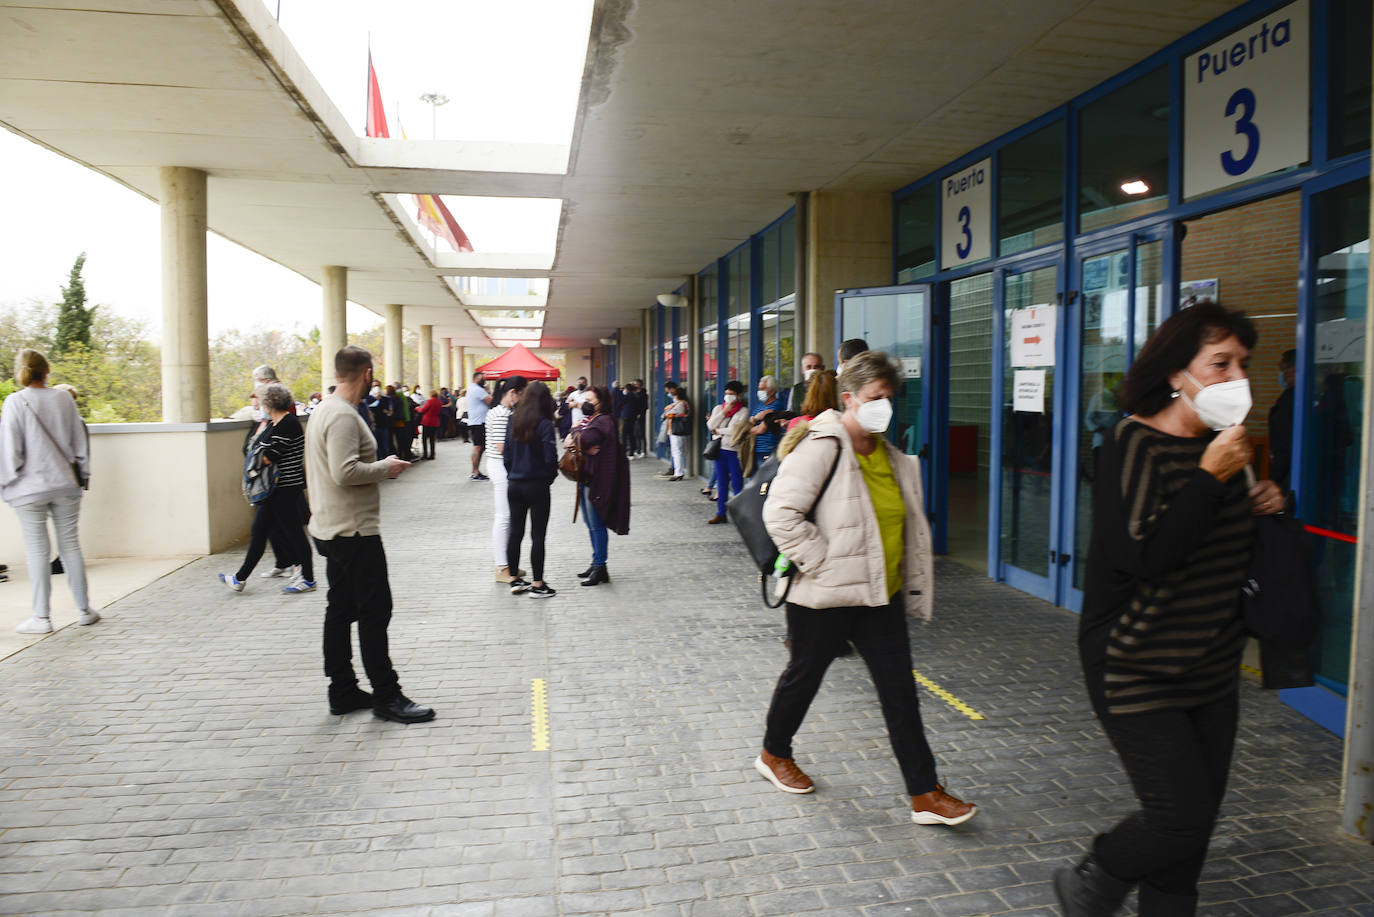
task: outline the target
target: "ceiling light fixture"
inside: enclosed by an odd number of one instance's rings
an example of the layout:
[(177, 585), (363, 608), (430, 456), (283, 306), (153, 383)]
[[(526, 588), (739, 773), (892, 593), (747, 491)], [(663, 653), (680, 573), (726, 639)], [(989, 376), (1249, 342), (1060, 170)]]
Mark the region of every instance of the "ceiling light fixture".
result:
[(1150, 187), (1145, 181), (1138, 179), (1133, 179), (1122, 183), (1120, 187), (1123, 192), (1128, 195), (1135, 196), (1141, 195), (1149, 192)]
[(656, 296), (657, 303), (666, 308), (677, 308), (686, 306), (688, 302), (687, 297), (677, 293), (661, 293)]

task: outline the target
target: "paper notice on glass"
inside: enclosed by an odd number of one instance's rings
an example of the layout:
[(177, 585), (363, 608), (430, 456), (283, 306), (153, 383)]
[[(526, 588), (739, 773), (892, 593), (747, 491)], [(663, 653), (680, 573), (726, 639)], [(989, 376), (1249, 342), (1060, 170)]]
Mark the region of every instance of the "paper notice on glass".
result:
[(1055, 366), (1057, 319), (1057, 306), (1039, 305), (1013, 311), (1010, 320), (1010, 341), (1013, 367)]
[(1030, 370), (1016, 369), (1014, 373), (1014, 391), (1013, 408), (1015, 412), (1036, 413), (1045, 414), (1045, 397), (1046, 373), (1044, 369)]
[(904, 378), (909, 379), (922, 379), (922, 359), (919, 355), (915, 357), (902, 357), (901, 362)]

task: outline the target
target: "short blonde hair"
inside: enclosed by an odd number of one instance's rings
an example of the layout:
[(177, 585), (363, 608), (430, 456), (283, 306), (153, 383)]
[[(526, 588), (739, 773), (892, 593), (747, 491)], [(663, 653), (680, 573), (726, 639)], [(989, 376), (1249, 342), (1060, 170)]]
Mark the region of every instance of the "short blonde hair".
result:
[(45, 381), (50, 371), (50, 366), (48, 361), (42, 353), (36, 350), (25, 348), (19, 351), (16, 358), (15, 379), (18, 385), (22, 387), (27, 386), (36, 381)]
[(837, 379), (840, 391), (856, 394), (869, 384), (876, 381), (885, 382), (896, 393), (902, 389), (903, 378), (897, 367), (886, 352), (869, 350), (860, 353), (845, 362), (843, 374)]

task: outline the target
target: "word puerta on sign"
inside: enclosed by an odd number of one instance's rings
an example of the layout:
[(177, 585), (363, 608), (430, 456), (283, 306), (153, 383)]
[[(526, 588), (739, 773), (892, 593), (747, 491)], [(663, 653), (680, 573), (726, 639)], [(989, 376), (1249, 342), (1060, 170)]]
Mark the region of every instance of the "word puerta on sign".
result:
[(1298, 0), (1234, 32), (1189, 57), (1184, 61), (1184, 197), (1191, 198), (1243, 181), (1309, 161), (1310, 52), (1309, 0)]
[(989, 157), (945, 178), (941, 182), (941, 268), (948, 269), (990, 258), (992, 253), (991, 198), (992, 161)]

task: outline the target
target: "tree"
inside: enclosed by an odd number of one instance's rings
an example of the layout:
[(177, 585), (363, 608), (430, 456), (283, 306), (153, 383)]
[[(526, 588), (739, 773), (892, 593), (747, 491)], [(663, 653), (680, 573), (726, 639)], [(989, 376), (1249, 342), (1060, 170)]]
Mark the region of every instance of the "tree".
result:
[(58, 306), (57, 324), (52, 349), (54, 357), (67, 353), (75, 344), (89, 349), (92, 345), (91, 333), (93, 320), (97, 307), (87, 307), (82, 272), (86, 258), (84, 251), (76, 259), (70, 272), (68, 284), (62, 288), (63, 300)]

